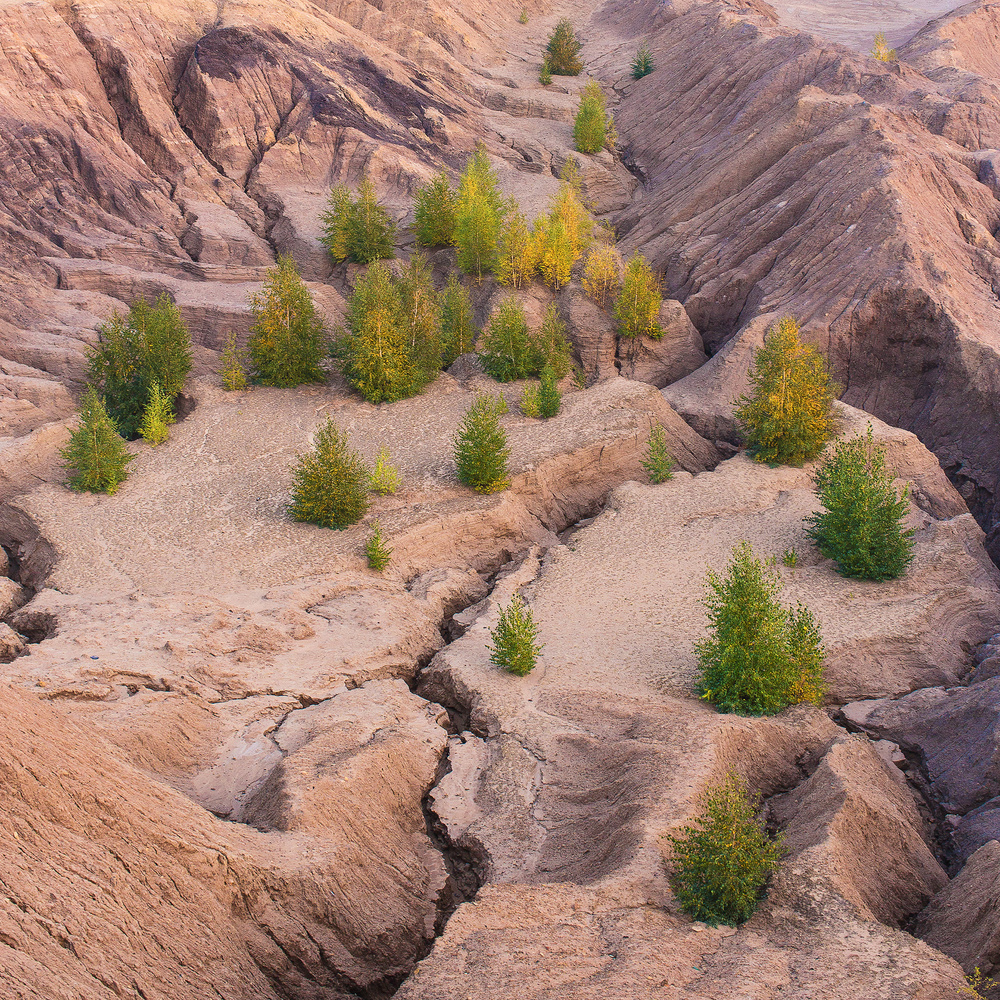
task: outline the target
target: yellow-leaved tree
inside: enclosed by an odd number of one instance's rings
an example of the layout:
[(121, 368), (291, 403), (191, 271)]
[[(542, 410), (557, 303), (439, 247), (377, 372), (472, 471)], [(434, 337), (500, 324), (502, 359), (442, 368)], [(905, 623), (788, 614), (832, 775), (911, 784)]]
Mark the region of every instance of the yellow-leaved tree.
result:
[(832, 407), (835, 391), (826, 361), (814, 347), (802, 343), (799, 325), (793, 317), (786, 316), (766, 333), (764, 345), (753, 353), (749, 374), (751, 392), (737, 398), (735, 415), (745, 435), (749, 454), (757, 460), (774, 464), (800, 465), (816, 457), (837, 430)]
[(539, 217), (535, 222), (534, 235), (539, 271), (546, 284), (555, 289), (561, 288), (569, 282), (573, 266), (592, 242), (594, 225), (593, 220), (581, 197), (581, 184), (575, 161), (569, 160), (562, 174), (562, 183), (553, 198), (547, 215)]

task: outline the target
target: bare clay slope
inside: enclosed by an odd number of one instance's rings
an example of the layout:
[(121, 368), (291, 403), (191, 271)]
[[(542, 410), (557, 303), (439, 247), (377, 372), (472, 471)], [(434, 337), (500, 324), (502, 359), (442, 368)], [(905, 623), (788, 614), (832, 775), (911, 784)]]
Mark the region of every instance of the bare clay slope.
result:
[(668, 291), (682, 300), (709, 346), (716, 348), (759, 315), (793, 313), (806, 324), (808, 335), (831, 355), (846, 401), (915, 432), (934, 450), (988, 530), (994, 525), (999, 470), (994, 442), (1000, 429), (1000, 243), (1000, 191), (993, 166), (1000, 140), (1000, 4), (977, 2), (925, 28), (889, 65), (778, 26), (765, 4), (736, 11), (722, 4), (670, 5), (644, 17), (611, 2), (597, 19), (606, 32), (649, 33), (657, 69), (638, 83), (622, 78), (624, 51), (609, 54), (604, 65), (624, 95), (617, 117), (621, 137), (648, 179), (647, 195), (620, 218), (626, 246), (644, 250), (665, 273)]

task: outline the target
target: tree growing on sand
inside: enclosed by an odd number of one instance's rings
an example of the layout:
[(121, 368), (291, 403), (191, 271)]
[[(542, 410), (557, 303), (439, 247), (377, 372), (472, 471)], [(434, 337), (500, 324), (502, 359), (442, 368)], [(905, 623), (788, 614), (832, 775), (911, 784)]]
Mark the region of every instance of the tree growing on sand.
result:
[(312, 523), (323, 527), (340, 530), (356, 523), (363, 517), (369, 506), (369, 471), (359, 454), (350, 448), (347, 435), (328, 417), (315, 433), (314, 446), (310, 451), (297, 457), (293, 470), (293, 484), (291, 513), (295, 520)]
[(582, 48), (582, 44), (576, 35), (571, 22), (567, 19), (561, 19), (557, 24), (547, 43), (546, 49), (551, 73), (555, 75), (576, 76), (582, 71), (583, 65), (578, 55)]
[(421, 187), (416, 194), (414, 232), (417, 244), (424, 247), (449, 246), (454, 242), (456, 221), (457, 197), (445, 173), (441, 171), (430, 181)]
[(457, 201), (454, 239), (459, 268), (479, 281), (488, 272), (495, 269), (497, 261), (497, 250), (507, 205), (499, 190), (497, 177), (491, 166), (485, 147), (480, 144), (470, 159), (460, 180)]
[(800, 465), (816, 457), (836, 431), (832, 408), (834, 389), (825, 359), (812, 347), (802, 343), (798, 323), (791, 317), (785, 317), (767, 332), (764, 345), (754, 352), (748, 375), (752, 391), (736, 399), (735, 415), (746, 437), (748, 453), (758, 461), (776, 464)]
[(612, 118), (607, 113), (605, 96), (599, 84), (595, 81), (590, 81), (583, 90), (580, 103), (574, 123), (574, 146), (577, 151), (587, 154), (598, 154), (607, 144), (609, 128), (612, 124)]
[(359, 185), (357, 196), (353, 196), (345, 185), (336, 185), (330, 191), (326, 208), (321, 217), (323, 228), (322, 241), (336, 264), (346, 260), (364, 264), (395, 256), (395, 226), (385, 208), (378, 203), (375, 187), (366, 176)]
[(442, 351), (441, 368), (447, 368), (461, 355), (472, 351), (479, 332), (474, 320), (471, 300), (468, 291), (453, 273), (446, 286), (440, 294)]
[(508, 464), (510, 453), (506, 433), (500, 425), (498, 403), (491, 396), (483, 394), (477, 397), (465, 415), (456, 435), (453, 445), (459, 480), (477, 492), (487, 494), (499, 492), (508, 488), (510, 484)]
[(809, 609), (799, 604), (790, 610), (777, 601), (782, 587), (776, 570), (756, 557), (749, 543), (743, 541), (735, 548), (732, 560), (724, 577), (709, 570), (705, 598), (710, 627), (709, 637), (696, 645), (700, 669), (697, 691), (701, 697), (715, 704), (720, 711), (751, 715), (770, 715), (798, 702), (819, 703), (824, 692), (823, 671), (824, 652), (817, 623)]
[(127, 478), (129, 465), (135, 458), (128, 453), (125, 441), (118, 432), (115, 422), (109, 415), (102, 400), (94, 387), (90, 385), (82, 399), (80, 409), (80, 425), (61, 452), (64, 467), (69, 471), (68, 484), (73, 490), (113, 494)]
[(158, 383), (154, 382), (150, 388), (149, 399), (139, 429), (139, 435), (152, 446), (156, 446), (165, 442), (169, 436), (169, 425), (175, 422), (172, 405), (165, 393), (160, 388)]
[(501, 611), (497, 626), (490, 632), (491, 642), (488, 647), (491, 654), (491, 663), (517, 676), (525, 676), (536, 666), (538, 654), (543, 647), (537, 643), (538, 628), (534, 621), (532, 612), (519, 595), (515, 595), (510, 604)]
[(613, 310), (617, 322), (619, 335), (626, 338), (645, 336), (659, 339), (663, 332), (658, 323), (658, 319), (662, 298), (659, 282), (642, 254), (636, 252), (627, 264), (620, 291)]

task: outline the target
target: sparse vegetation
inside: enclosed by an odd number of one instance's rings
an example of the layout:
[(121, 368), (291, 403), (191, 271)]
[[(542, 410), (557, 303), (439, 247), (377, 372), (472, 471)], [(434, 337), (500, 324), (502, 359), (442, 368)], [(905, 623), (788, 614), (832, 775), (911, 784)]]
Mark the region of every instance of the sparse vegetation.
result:
[(558, 415), (561, 407), (561, 393), (558, 387), (556, 373), (550, 365), (545, 365), (540, 372), (540, 384), (538, 392), (538, 403), (539, 415), (544, 419), (549, 419)]
[(551, 73), (555, 75), (576, 76), (582, 71), (583, 65), (579, 57), (582, 45), (576, 35), (571, 22), (567, 19), (562, 19), (558, 23), (548, 41), (546, 48)]
[(982, 973), (978, 965), (972, 974), (965, 977), (966, 984), (957, 990), (957, 995), (970, 997), (974, 1000), (986, 1000), (982, 991), (994, 991), (1000, 988), (1000, 982), (996, 981)]
[(235, 333), (231, 333), (228, 337), (220, 358), (219, 376), (226, 391), (239, 391), (248, 389), (247, 372), (248, 360), (246, 351), (239, 347), (237, 338)]
[(67, 445), (60, 451), (64, 466), (69, 472), (67, 483), (73, 490), (113, 494), (127, 478), (129, 465), (135, 458), (129, 454), (125, 441), (118, 432), (116, 424), (92, 384), (80, 402), (80, 426), (73, 432)]
[(500, 382), (507, 382), (526, 377), (531, 373), (532, 365), (527, 321), (522, 304), (512, 296), (508, 296), (501, 301), (487, 325), (481, 340), (480, 355), (484, 368), (490, 376)]
[(331, 189), (326, 209), (321, 216), (324, 233), (322, 240), (333, 260), (338, 263), (347, 260), (365, 264), (395, 256), (395, 226), (385, 208), (379, 204), (374, 186), (366, 176), (359, 185), (357, 197), (353, 197), (345, 185), (338, 185)]
[(488, 646), (493, 664), (517, 676), (525, 676), (536, 666), (538, 654), (543, 647), (537, 643), (538, 629), (530, 609), (519, 595), (515, 595), (510, 604), (501, 611), (497, 625), (490, 633), (491, 642)]
[(523, 415), (530, 418), (539, 418), (541, 414), (539, 406), (539, 386), (529, 384), (525, 386), (519, 405), (519, 407)]
[(646, 456), (642, 463), (652, 485), (660, 484), (673, 478), (673, 470), (675, 462), (668, 450), (665, 430), (662, 424), (657, 423), (652, 426), (647, 446)]
[(499, 415), (507, 409), (504, 401), (502, 411), (493, 398), (485, 394), (477, 397), (465, 415), (454, 440), (454, 455), (457, 466), (459, 480), (477, 492), (487, 494), (498, 492), (507, 489), (510, 483), (508, 465), (510, 454), (506, 433), (499, 423)]
[(529, 23), (529, 19), (528, 12), (526, 7), (522, 7), (520, 13), (518, 20), (520, 24), (525, 25)]
[(806, 519), (812, 525), (808, 533), (816, 542), (823, 555), (834, 560), (841, 574), (848, 577), (876, 581), (894, 579), (904, 574), (913, 557), (913, 529), (904, 529), (903, 525), (909, 509), (909, 484), (898, 492), (886, 465), (886, 445), (874, 443), (871, 424), (865, 435), (837, 443), (831, 456), (820, 466), (814, 477), (820, 501), (824, 509)]
[(701, 797), (699, 814), (676, 834), (666, 836), (672, 848), (671, 884), (680, 906), (693, 918), (713, 926), (742, 924), (754, 913), (770, 878), (779, 865), (783, 851), (780, 840), (771, 841), (757, 817), (758, 799), (751, 798), (745, 780), (731, 771), (721, 781), (706, 788)]
[(782, 587), (776, 571), (756, 557), (748, 542), (737, 544), (725, 577), (709, 570), (705, 602), (710, 625), (710, 636), (696, 646), (701, 670), (697, 689), (701, 697), (714, 703), (721, 711), (752, 715), (776, 714), (788, 705), (805, 701), (819, 703), (823, 693), (823, 650), (819, 629), (811, 612), (801, 604), (790, 610), (777, 601)]
[(886, 37), (883, 31), (879, 31), (875, 37), (873, 47), (871, 54), (876, 60), (889, 63), (896, 60), (896, 50), (889, 47)]
[(574, 124), (574, 145), (577, 151), (587, 154), (597, 154), (606, 146), (609, 128), (612, 124), (612, 118), (607, 113), (605, 96), (599, 84), (595, 81), (590, 81), (583, 90), (580, 103)]
[(836, 431), (832, 407), (834, 392), (825, 359), (813, 347), (802, 344), (798, 323), (791, 317), (785, 317), (767, 332), (764, 345), (754, 352), (749, 372), (751, 392), (736, 399), (735, 416), (743, 428), (749, 454), (759, 461), (775, 464), (800, 465), (816, 457)]
[(134, 301), (126, 317), (116, 312), (98, 330), (98, 343), (88, 353), (88, 379), (102, 398), (102, 405), (114, 422), (117, 431), (127, 438), (136, 438), (148, 404), (152, 385), (157, 384), (170, 403), (172, 412), (175, 399), (184, 387), (191, 365), (191, 343), (187, 328), (175, 303), (167, 295), (161, 295), (153, 305), (141, 298)]
[(382, 572), (389, 564), (391, 560), (392, 549), (388, 546), (382, 534), (379, 521), (375, 520), (372, 524), (372, 530), (366, 542), (365, 549), (368, 567), (377, 572)]
[(369, 482), (371, 491), (383, 496), (392, 495), (398, 491), (402, 481), (398, 468), (391, 461), (389, 449), (383, 445), (378, 452), (375, 466), (370, 475)]
[(539, 74), (539, 82), (544, 86), (548, 86), (552, 84), (552, 74), (550, 58), (547, 52), (543, 55), (543, 59)]
[(440, 294), (442, 358), (440, 367), (447, 368), (461, 355), (472, 351), (479, 331), (474, 322), (472, 304), (467, 290), (452, 273), (446, 286)]
[(424, 247), (448, 246), (453, 243), (455, 234), (457, 203), (457, 196), (450, 183), (445, 172), (441, 171), (430, 181), (418, 190), (415, 200), (415, 213), (414, 232), (417, 244)]
[(600, 308), (607, 308), (618, 296), (621, 286), (623, 263), (620, 255), (612, 243), (597, 240), (589, 250), (582, 279), (583, 290)]
[(662, 337), (662, 330), (659, 325), (658, 319), (662, 298), (660, 284), (643, 255), (637, 252), (628, 262), (620, 291), (613, 310), (620, 336), (630, 338), (641, 336), (656, 338)]
[(797, 552), (793, 546), (785, 550), (782, 556), (782, 562), (785, 567), (790, 568), (796, 568), (799, 562), (799, 557)]
[(653, 71), (654, 65), (652, 54), (649, 48), (648, 42), (644, 40), (636, 53), (631, 65), (633, 78), (636, 80), (640, 79)]
[(150, 388), (148, 401), (139, 430), (139, 435), (152, 446), (156, 446), (165, 442), (169, 437), (169, 425), (175, 422), (175, 419), (171, 402), (155, 381)]
[(496, 175), (492, 168), (484, 146), (480, 145), (468, 162), (459, 184), (454, 241), (456, 246), (458, 265), (462, 271), (480, 280), (486, 272), (495, 269), (497, 262), (497, 249), (507, 207), (499, 191)]
[(341, 531), (358, 522), (365, 514), (369, 505), (369, 472), (359, 454), (350, 448), (347, 434), (339, 429), (329, 416), (316, 432), (313, 449), (297, 458), (293, 471), (293, 483), (291, 513), (294, 519)]
[(268, 270), (262, 291), (252, 295), (250, 301), (253, 319), (247, 352), (254, 377), (261, 385), (291, 387), (324, 380), (320, 363), (327, 350), (328, 338), (322, 322), (316, 313), (312, 298), (291, 257), (286, 255), (278, 258), (277, 267)]

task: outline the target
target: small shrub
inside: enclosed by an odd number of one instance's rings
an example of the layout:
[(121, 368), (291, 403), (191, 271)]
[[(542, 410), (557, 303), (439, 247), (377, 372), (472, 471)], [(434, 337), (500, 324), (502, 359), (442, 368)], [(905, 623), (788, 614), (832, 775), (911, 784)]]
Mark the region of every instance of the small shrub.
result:
[(417, 244), (424, 247), (447, 246), (452, 244), (454, 240), (456, 219), (457, 197), (449, 182), (446, 174), (442, 170), (429, 182), (420, 188), (416, 194), (414, 231)]
[(678, 834), (666, 836), (672, 848), (671, 885), (681, 908), (693, 918), (713, 926), (742, 924), (754, 913), (771, 875), (778, 867), (783, 851), (780, 841), (771, 841), (756, 816), (758, 801), (750, 797), (745, 781), (731, 771), (722, 781), (706, 788), (701, 798), (701, 810), (690, 825), (682, 827)]
[(990, 992), (1000, 988), (1000, 983), (983, 974), (977, 965), (973, 973), (965, 976), (966, 984), (958, 989), (957, 996), (969, 996), (975, 1000), (986, 1000), (983, 991)]
[(796, 568), (799, 562), (799, 557), (797, 552), (793, 546), (784, 551), (782, 558), (783, 565), (788, 568)]
[(373, 183), (366, 176), (359, 186), (357, 198), (353, 198), (345, 186), (338, 185), (331, 189), (326, 209), (321, 216), (324, 234), (322, 240), (335, 262), (349, 260), (364, 264), (395, 256), (395, 226), (385, 208), (379, 205)]
[(767, 332), (764, 345), (753, 353), (749, 374), (751, 393), (737, 398), (735, 413), (745, 435), (749, 454), (757, 460), (774, 464), (800, 465), (816, 457), (836, 431), (832, 407), (834, 392), (826, 362), (814, 348), (801, 343), (798, 323), (791, 317), (785, 317)]
[(114, 420), (116, 428), (126, 438), (136, 438), (147, 406), (152, 385), (157, 383), (172, 405), (184, 386), (191, 366), (191, 344), (186, 325), (176, 304), (166, 295), (162, 295), (152, 305), (144, 299), (134, 301), (127, 316), (116, 313), (98, 329), (98, 344), (88, 352), (88, 381), (97, 389), (109, 416)]
[(293, 473), (293, 484), (291, 513), (295, 520), (313, 523), (323, 527), (340, 530), (356, 523), (363, 517), (369, 506), (369, 472), (359, 454), (350, 448), (347, 435), (329, 418), (316, 432), (313, 450), (297, 457)]
[(667, 448), (667, 442), (665, 430), (662, 424), (656, 423), (651, 429), (650, 436), (648, 442), (646, 456), (642, 463), (651, 484), (660, 484), (673, 478), (673, 470), (675, 463)]
[(552, 84), (552, 74), (550, 58), (547, 51), (544, 56), (539, 75), (539, 82), (544, 86), (548, 86)]
[(74, 490), (113, 494), (127, 478), (129, 465), (135, 458), (128, 453), (125, 441), (119, 434), (114, 420), (109, 415), (103, 401), (91, 385), (81, 400), (80, 411), (81, 422), (78, 429), (73, 432), (67, 445), (60, 451), (64, 467), (69, 470), (68, 485)]
[(516, 594), (512, 601), (500, 614), (497, 626), (490, 631), (491, 642), (488, 646), (493, 664), (517, 676), (525, 676), (536, 666), (537, 656), (543, 647), (537, 643), (538, 630), (531, 611)]
[(519, 301), (511, 295), (502, 300), (487, 325), (480, 343), (480, 355), (484, 368), (490, 376), (499, 382), (508, 382), (529, 376), (531, 369), (530, 345), (527, 322), (523, 307)]
[(262, 290), (252, 295), (250, 301), (253, 320), (247, 349), (253, 374), (260, 385), (292, 387), (311, 382), (321, 382), (324, 378), (320, 363), (327, 350), (328, 338), (322, 322), (316, 313), (312, 298), (291, 256), (279, 256), (276, 268), (268, 269)]
[(218, 372), (225, 391), (239, 391), (248, 389), (247, 372), (248, 361), (246, 352), (239, 348), (236, 335), (232, 332), (227, 339), (225, 347), (221, 355)]
[(583, 65), (579, 57), (582, 45), (575, 33), (571, 22), (567, 19), (561, 19), (549, 39), (546, 47), (551, 73), (555, 75), (576, 76), (582, 71)]
[(485, 273), (496, 268), (497, 250), (507, 205), (499, 191), (497, 176), (491, 166), (485, 147), (481, 143), (468, 162), (459, 184), (454, 240), (460, 269), (480, 280)]
[[(505, 432), (499, 423), (499, 410), (497, 402), (485, 394), (477, 397), (465, 415), (454, 440), (454, 455), (457, 466), (459, 481), (480, 493), (489, 494), (507, 489), (510, 483), (508, 465), (510, 453)], [(503, 400), (504, 412), (507, 404)]]
[(440, 294), (442, 354), (441, 367), (446, 369), (461, 355), (472, 351), (479, 332), (474, 322), (472, 304), (467, 290), (458, 280), (456, 276), (452, 274), (447, 285)]
[(903, 524), (909, 509), (909, 484), (898, 493), (886, 465), (886, 449), (883, 444), (875, 445), (870, 423), (866, 435), (837, 443), (831, 456), (820, 467), (814, 476), (820, 502), (825, 510), (806, 518), (812, 526), (807, 533), (815, 539), (823, 555), (836, 561), (839, 572), (846, 577), (878, 581), (893, 579), (903, 575), (913, 558), (913, 529), (904, 529)]
[(545, 365), (540, 372), (540, 386), (538, 392), (538, 401), (539, 415), (544, 419), (549, 419), (558, 415), (561, 407), (561, 393), (557, 384), (557, 379), (554, 369), (549, 365)]
[(654, 68), (653, 58), (647, 41), (643, 41), (642, 45), (638, 49), (631, 65), (633, 78), (637, 80), (652, 72)]
[(495, 273), (498, 281), (502, 284), (518, 288), (530, 283), (537, 266), (537, 248), (526, 218), (512, 198), (508, 206), (498, 245)]
[(873, 48), (871, 54), (876, 60), (889, 63), (896, 60), (896, 50), (889, 47), (886, 37), (883, 31), (879, 31), (875, 36)]
[(156, 446), (165, 442), (169, 437), (169, 425), (175, 422), (173, 410), (170, 400), (161, 390), (158, 383), (154, 382), (150, 388), (149, 399), (139, 429), (139, 435), (152, 446)]
[(818, 703), (824, 691), (822, 675), (823, 649), (815, 620), (808, 609), (800, 605), (791, 610), (778, 603), (781, 584), (777, 572), (758, 559), (747, 541), (737, 546), (725, 577), (709, 570), (705, 603), (710, 624), (710, 636), (696, 645), (700, 668), (698, 694), (724, 711), (750, 715), (774, 714), (791, 704), (803, 701)]
[(389, 564), (391, 560), (392, 549), (388, 546), (382, 534), (379, 522), (377, 520), (372, 523), (372, 530), (366, 542), (365, 549), (368, 567), (377, 572), (382, 572)]
[(590, 81), (583, 90), (579, 107), (574, 124), (574, 144), (577, 151), (587, 154), (598, 154), (606, 145), (611, 118), (607, 115), (606, 99), (600, 86), (596, 81)]
[(584, 292), (601, 308), (605, 308), (617, 298), (621, 287), (623, 264), (620, 255), (614, 245), (600, 241), (592, 246), (587, 257), (582, 280)]
[(561, 317), (558, 305), (553, 302), (548, 305), (540, 328), (529, 335), (529, 347), (530, 355), (528, 375), (540, 374), (545, 367), (551, 368), (557, 380), (565, 377), (570, 372), (572, 347), (567, 335), (567, 327)]
[(526, 7), (522, 7), (518, 20), (520, 24), (524, 25), (529, 23), (529, 19), (528, 12)]
[(526, 385), (523, 392), (519, 405), (522, 414), (527, 417), (538, 419), (541, 415), (539, 404), (539, 387), (534, 385)]
[(369, 479), (370, 490), (384, 496), (396, 494), (401, 484), (401, 478), (398, 468), (391, 463), (391, 458), (388, 448), (383, 445), (379, 450), (374, 468)]
[(658, 323), (658, 319), (662, 298), (659, 282), (642, 254), (636, 253), (630, 260), (626, 268), (620, 291), (613, 310), (620, 336), (628, 338), (647, 336), (656, 339), (662, 337), (663, 332)]

